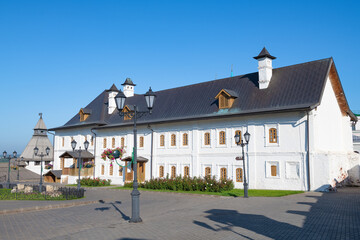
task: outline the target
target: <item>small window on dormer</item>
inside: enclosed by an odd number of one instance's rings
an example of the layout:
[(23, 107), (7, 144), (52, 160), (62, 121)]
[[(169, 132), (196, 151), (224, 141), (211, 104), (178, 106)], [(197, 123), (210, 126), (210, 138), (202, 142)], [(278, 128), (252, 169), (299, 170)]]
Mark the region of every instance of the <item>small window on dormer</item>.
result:
[(238, 97), (237, 93), (234, 91), (226, 89), (222, 89), (215, 98), (215, 99), (219, 99), (218, 100), (219, 109), (224, 109), (231, 108), (235, 99), (236, 98)]
[(91, 112), (91, 110), (89, 110), (91, 109), (81, 108), (79, 112), (80, 120), (80, 122), (84, 121), (90, 116)]
[(124, 120), (131, 120), (132, 118), (132, 116), (128, 114), (126, 114), (132, 110), (127, 106), (125, 106), (123, 110), (124, 114), (125, 112), (124, 116)]

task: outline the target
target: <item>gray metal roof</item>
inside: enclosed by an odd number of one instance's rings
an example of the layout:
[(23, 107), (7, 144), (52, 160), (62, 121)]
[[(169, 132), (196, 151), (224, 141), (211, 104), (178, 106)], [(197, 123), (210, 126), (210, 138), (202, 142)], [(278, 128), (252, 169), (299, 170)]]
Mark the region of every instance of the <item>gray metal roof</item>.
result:
[[(268, 88), (264, 89), (259, 89), (258, 80), (258, 72), (251, 73), (233, 77), (216, 80), (155, 92), (156, 98), (153, 110), (151, 115), (146, 115), (139, 119), (137, 123), (153, 123), (207, 118), (211, 118), (278, 111), (287, 111), (312, 109), (320, 104), (321, 99), (325, 84), (330, 68), (334, 66), (332, 58), (328, 58), (315, 61), (278, 68), (273, 69), (273, 74)], [(118, 113), (116, 109), (112, 115), (107, 115), (107, 94), (106, 90), (87, 106), (93, 112), (87, 120), (83, 122), (79, 122), (79, 116), (78, 114), (62, 127), (54, 128), (53, 130), (92, 125), (102, 128), (127, 125), (132, 125), (132, 120), (125, 120)], [(231, 95), (237, 96), (234, 101), (233, 106), (229, 109), (219, 109), (218, 104), (218, 100), (214, 97), (223, 89), (231, 91)], [(144, 95), (135, 95), (126, 99), (126, 106), (137, 105), (140, 111), (147, 110)]]
[[(79, 158), (79, 153), (77, 152), (71, 151), (67, 151), (65, 152), (61, 155), (58, 157), (71, 158)], [(84, 159), (94, 158), (94, 155), (88, 151), (85, 151), (85, 150), (81, 152), (81, 158)]]
[(52, 170), (48, 171), (45, 175), (44, 173), (44, 176), (49, 176), (47, 175), (53, 174), (56, 178), (60, 179), (62, 174), (62, 170)]
[(35, 131), (37, 129), (42, 130), (47, 130), (47, 128), (42, 118), (42, 113), (39, 114), (40, 117), (37, 123), (34, 128)]

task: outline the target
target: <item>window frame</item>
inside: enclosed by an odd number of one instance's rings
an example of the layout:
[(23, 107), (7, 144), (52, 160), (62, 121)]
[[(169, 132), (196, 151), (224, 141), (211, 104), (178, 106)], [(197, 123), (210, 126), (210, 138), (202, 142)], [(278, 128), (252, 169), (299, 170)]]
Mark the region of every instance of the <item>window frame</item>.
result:
[(172, 133), (170, 137), (170, 146), (172, 147), (176, 147), (176, 141), (177, 143), (176, 139), (177, 140), (176, 138), (176, 134), (174, 133)]
[[(224, 130), (220, 130), (219, 133), (219, 140), (218, 142), (219, 146), (223, 146), (225, 145), (226, 147), (226, 131)], [(222, 135), (223, 132), (223, 137)]]
[(236, 167), (236, 182), (243, 182), (243, 169), (242, 167), (238, 167), (237, 169)]
[(182, 136), (183, 138), (182, 141), (183, 139), (182, 144), (184, 146), (188, 146), (188, 133), (183, 133)]
[(220, 180), (226, 180), (227, 178), (227, 168), (225, 167), (221, 167), (220, 170)]
[(184, 177), (190, 177), (190, 170), (189, 166), (184, 166)]
[(176, 166), (171, 166), (171, 176), (172, 180), (174, 178), (176, 178)]
[(105, 136), (103, 139), (103, 148), (106, 148), (107, 146), (107, 139)]
[(204, 140), (203, 142), (204, 146), (211, 146), (211, 132), (209, 131), (210, 132), (205, 132), (203, 136), (204, 136)]
[(164, 148), (165, 146), (165, 134), (161, 134), (159, 137), (159, 147), (160, 147)]
[(159, 167), (159, 178), (164, 178), (164, 167), (165, 166), (161, 165)]

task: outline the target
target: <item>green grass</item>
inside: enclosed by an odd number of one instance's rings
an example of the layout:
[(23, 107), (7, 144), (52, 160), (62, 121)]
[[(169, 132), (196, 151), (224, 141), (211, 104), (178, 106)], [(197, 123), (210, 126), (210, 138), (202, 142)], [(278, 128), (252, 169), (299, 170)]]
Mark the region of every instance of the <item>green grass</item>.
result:
[(66, 200), (77, 199), (78, 198), (74, 197), (68, 196), (68, 199), (66, 199), (66, 195), (62, 195), (58, 197), (54, 197), (46, 196), (46, 199), (45, 199), (45, 195), (38, 193), (24, 194), (26, 193), (11, 193), (11, 189), (0, 189), (0, 200), (44, 200), (48, 201), (49, 200)]
[[(81, 185), (81, 187), (113, 187), (117, 185), (103, 185), (95, 186)], [(69, 185), (65, 185), (68, 186), (77, 187), (77, 184), (67, 184)]]
[[(160, 190), (155, 190), (151, 189), (139, 188), (140, 191), (144, 191), (165, 192), (173, 192), (178, 193), (197, 194), (212, 195), (225, 196), (240, 197), (244, 196), (244, 190), (242, 189), (235, 189), (228, 191), (218, 192), (214, 192), (192, 191), (182, 191)], [(257, 190), (249, 189), (248, 192), (248, 196), (251, 197), (280, 197), (295, 194), (304, 193), (304, 191), (300, 191), (280, 190)], [(115, 189), (132, 190), (132, 188), (124, 187), (115, 187), (111, 189)]]

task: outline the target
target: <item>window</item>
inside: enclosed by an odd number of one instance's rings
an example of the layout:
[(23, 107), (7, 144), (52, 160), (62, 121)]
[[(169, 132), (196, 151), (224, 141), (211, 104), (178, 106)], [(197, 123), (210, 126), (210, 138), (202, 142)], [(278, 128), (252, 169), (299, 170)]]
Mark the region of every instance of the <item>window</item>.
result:
[(243, 182), (243, 169), (241, 168), (237, 168), (236, 171), (236, 182)]
[(110, 165), (109, 174), (110, 175), (112, 176), (113, 174), (113, 165)]
[(92, 135), (91, 140), (91, 146), (95, 145), (94, 144), (94, 137)]
[(205, 177), (211, 177), (211, 168), (210, 167), (206, 167), (205, 170)]
[(121, 140), (121, 147), (124, 147), (124, 137), (122, 137)]
[(171, 168), (171, 178), (175, 178), (176, 176), (176, 168), (177, 167), (173, 166)]
[(188, 146), (188, 135), (189, 134), (185, 133), (183, 135), (183, 146)]
[(140, 148), (144, 147), (144, 137), (142, 136), (140, 137), (139, 146)]
[(159, 169), (159, 176), (160, 178), (164, 177), (164, 166), (160, 166)]
[(106, 148), (107, 146), (107, 139), (105, 137), (103, 140), (103, 148)]
[(277, 143), (277, 129), (273, 128), (270, 128), (269, 131), (269, 143)]
[(103, 164), (101, 167), (101, 175), (104, 175), (104, 172), (105, 168)]
[(35, 161), (35, 165), (40, 165), (40, 161)]
[[(240, 130), (236, 130), (235, 133), (236, 136), (238, 134), (240, 136), (240, 140), (239, 143), (241, 143), (242, 138), (241, 131)], [(234, 138), (235, 144), (237, 144), (235, 139)]]
[(219, 134), (219, 144), (221, 145), (225, 145), (226, 143), (225, 136), (225, 132), (223, 131), (222, 130)]
[(222, 180), (226, 180), (227, 178), (227, 169), (225, 168), (221, 168), (220, 171), (220, 179)]
[(165, 140), (165, 136), (164, 135), (160, 135), (160, 146), (163, 147), (164, 147)]
[(173, 134), (171, 136), (171, 146), (176, 146), (176, 136), (177, 135)]
[(62, 137), (62, 147), (64, 147), (64, 137)]
[(219, 108), (221, 109), (225, 108), (229, 108), (229, 99), (226, 95), (225, 97), (225, 94), (221, 94), (219, 97)]
[(184, 168), (184, 177), (189, 177), (189, 168), (190, 167), (186, 166)]
[(123, 168), (121, 167), (119, 167), (119, 176), (123, 176)]
[(64, 169), (64, 158), (61, 158), (60, 163), (60, 169)]
[(209, 134), (208, 132), (204, 134), (204, 145), (210, 145), (210, 132)]
[(277, 166), (275, 165), (271, 165), (271, 176), (275, 176), (276, 178), (277, 174)]
[(112, 148), (115, 148), (115, 138), (113, 136), (112, 141)]

